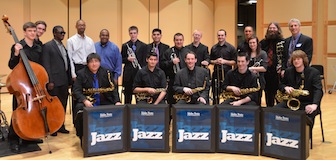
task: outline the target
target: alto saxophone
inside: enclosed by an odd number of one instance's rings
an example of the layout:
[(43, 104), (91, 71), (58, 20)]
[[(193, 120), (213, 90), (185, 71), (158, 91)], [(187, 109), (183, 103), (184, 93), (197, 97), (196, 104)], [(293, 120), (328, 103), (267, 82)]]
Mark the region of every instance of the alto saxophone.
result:
[(110, 83), (110, 87), (106, 88), (86, 88), (88, 89), (83, 88), (83, 94), (87, 95), (86, 98), (87, 99), (93, 104), (94, 102), (95, 104), (96, 99), (94, 98), (93, 97), (94, 94), (98, 94), (112, 91), (116, 88), (115, 87), (111, 79), (111, 78), (110, 74), (111, 75), (109, 70), (107, 70), (109, 83)]
[(279, 102), (287, 101), (287, 106), (292, 110), (298, 110), (300, 107), (300, 101), (295, 97), (303, 96), (307, 96), (309, 95), (309, 91), (307, 90), (303, 90), (304, 86), (304, 76), (305, 75), (301, 74), (302, 79), (302, 83), (299, 88), (300, 89), (294, 89), (290, 94), (284, 93), (279, 90), (277, 90), (277, 93), (275, 97)]
[(147, 93), (149, 92), (136, 93), (135, 96), (136, 100), (139, 101), (146, 100), (148, 104), (154, 103), (153, 102), (153, 95), (160, 94), (158, 93), (165, 92), (167, 88), (157, 88), (156, 90), (155, 88), (155, 93), (153, 94)]
[[(184, 93), (181, 93), (173, 95), (173, 97), (176, 101), (183, 100), (184, 100), (189, 103), (191, 100), (191, 95), (188, 95)], [(193, 94), (204, 90), (206, 87), (207, 76), (205, 79), (202, 87), (197, 87), (193, 89), (192, 90)]]
[[(221, 95), (221, 96), (224, 100), (224, 101), (228, 99), (238, 100), (242, 98), (240, 96), (236, 96), (234, 92), (232, 91), (226, 91), (224, 90)], [(245, 95), (251, 93), (256, 92), (260, 90), (260, 86), (259, 79), (257, 79), (257, 81), (258, 87), (256, 88), (250, 88), (240, 89), (241, 95)]]
[(139, 64), (136, 56), (132, 48), (131, 49), (127, 43), (126, 42), (127, 49), (127, 53), (129, 57), (135, 57), (134, 61), (132, 63), (133, 68), (137, 68), (137, 66), (140, 70), (141, 68), (140, 64)]
[[(179, 63), (173, 65), (173, 70), (175, 74), (180, 70), (180, 66)], [(174, 48), (172, 48), (171, 60), (173, 61), (173, 59), (178, 58), (175, 52)]]

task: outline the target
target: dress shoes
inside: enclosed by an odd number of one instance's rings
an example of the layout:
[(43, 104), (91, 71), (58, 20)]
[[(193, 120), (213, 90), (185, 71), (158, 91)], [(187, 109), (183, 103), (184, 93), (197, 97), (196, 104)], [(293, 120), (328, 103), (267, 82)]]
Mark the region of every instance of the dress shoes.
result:
[(55, 132), (50, 135), (52, 136), (57, 136), (57, 132)]
[(69, 134), (69, 131), (64, 128), (60, 128), (57, 132), (64, 133), (65, 134)]

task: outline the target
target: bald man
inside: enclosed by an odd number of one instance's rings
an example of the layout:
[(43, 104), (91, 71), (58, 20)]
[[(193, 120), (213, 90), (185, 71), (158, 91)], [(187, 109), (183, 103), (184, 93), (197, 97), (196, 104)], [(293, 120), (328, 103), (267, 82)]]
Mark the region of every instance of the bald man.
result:
[(193, 39), (194, 39), (192, 43), (186, 46), (188, 48), (196, 54), (198, 61), (196, 62), (196, 66), (202, 66), (206, 67), (208, 66), (210, 61), (210, 57), (209, 53), (208, 46), (205, 45), (201, 43), (202, 33), (201, 31), (195, 30), (193, 33)]

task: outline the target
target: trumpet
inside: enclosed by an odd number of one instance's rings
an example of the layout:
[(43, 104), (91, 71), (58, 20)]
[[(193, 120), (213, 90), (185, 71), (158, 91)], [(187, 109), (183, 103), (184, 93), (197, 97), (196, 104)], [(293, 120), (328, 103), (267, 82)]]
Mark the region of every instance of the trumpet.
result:
[(137, 101), (139, 101), (146, 100), (148, 104), (154, 103), (153, 102), (153, 95), (160, 94), (158, 93), (165, 92), (166, 90), (166, 88), (157, 88), (156, 90), (155, 88), (155, 92), (154, 94), (150, 94), (146, 92), (138, 93), (135, 94), (135, 97)]
[(256, 61), (252, 67), (257, 67), (261, 66), (261, 61), (262, 63), (263, 59), (258, 60), (260, 61)]
[[(175, 74), (180, 70), (180, 67), (179, 63), (173, 65), (173, 70)], [(174, 58), (178, 58), (175, 52), (174, 48), (172, 48), (171, 60), (176, 59)]]
[[(191, 100), (191, 95), (188, 95), (184, 93), (179, 93), (181, 94), (177, 94), (173, 95), (173, 97), (176, 101), (183, 100), (185, 100), (188, 104)], [(205, 79), (202, 87), (197, 87), (193, 89), (192, 90), (193, 94), (204, 90), (206, 86), (207, 76)]]
[(115, 87), (111, 79), (111, 75), (109, 71), (110, 70), (107, 70), (109, 83), (110, 83), (110, 87), (104, 88), (86, 88), (88, 89), (83, 88), (83, 94), (87, 95), (86, 98), (87, 99), (93, 104), (94, 102), (95, 104), (96, 99), (94, 98), (93, 97), (94, 94), (97, 94), (109, 92), (114, 90), (115, 88)]
[(140, 70), (141, 68), (140, 64), (139, 64), (136, 56), (132, 48), (130, 48), (128, 44), (126, 44), (127, 48), (127, 53), (129, 57), (135, 57), (134, 61), (132, 63), (133, 68), (137, 68), (137, 66)]

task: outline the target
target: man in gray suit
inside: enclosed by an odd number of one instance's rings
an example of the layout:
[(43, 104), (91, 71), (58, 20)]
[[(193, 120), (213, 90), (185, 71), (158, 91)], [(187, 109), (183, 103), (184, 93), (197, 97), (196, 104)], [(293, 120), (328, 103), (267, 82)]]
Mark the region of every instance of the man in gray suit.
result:
[[(65, 34), (64, 30), (62, 26), (54, 26), (53, 31), (54, 39), (48, 42), (43, 46), (42, 63), (48, 74), (49, 78), (49, 83), (47, 84), (47, 88), (50, 95), (57, 96), (60, 100), (62, 104), (65, 112), (66, 110), (68, 94), (68, 86), (72, 83), (71, 77), (71, 73), (70, 60), (68, 56), (67, 51), (62, 43)], [(70, 131), (66, 130), (64, 124), (63, 124), (61, 128), (57, 131), (59, 132), (68, 134)], [(51, 135), (56, 137), (57, 133), (56, 132)]]

